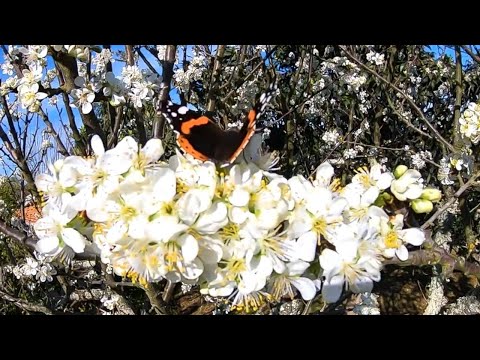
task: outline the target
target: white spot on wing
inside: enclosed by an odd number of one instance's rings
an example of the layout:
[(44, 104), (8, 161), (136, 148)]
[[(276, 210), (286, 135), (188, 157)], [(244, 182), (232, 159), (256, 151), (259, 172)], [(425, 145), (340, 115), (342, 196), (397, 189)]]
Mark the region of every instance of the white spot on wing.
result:
[(178, 110), (177, 110), (179, 114), (184, 115), (187, 113), (188, 109), (186, 106), (181, 106), (183, 107), (178, 108)]
[(177, 113), (176, 112), (172, 112), (171, 115), (173, 117), (177, 117)]

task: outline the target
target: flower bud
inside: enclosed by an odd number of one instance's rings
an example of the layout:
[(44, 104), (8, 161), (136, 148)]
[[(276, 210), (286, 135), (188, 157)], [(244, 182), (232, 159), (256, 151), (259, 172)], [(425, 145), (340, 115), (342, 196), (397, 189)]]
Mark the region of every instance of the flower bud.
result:
[(388, 204), (390, 204), (393, 202), (394, 198), (392, 195), (386, 192), (384, 192), (378, 196), (374, 203), (374, 205), (379, 207), (383, 207)]
[(419, 199), (412, 200), (410, 204), (411, 204), (412, 209), (417, 213), (428, 213), (432, 211), (433, 209), (433, 204), (431, 201), (419, 198)]
[(399, 165), (395, 168), (394, 173), (393, 173), (396, 179), (400, 178), (408, 169), (408, 167), (404, 165)]
[(442, 198), (442, 194), (440, 190), (433, 188), (425, 188), (422, 193), (420, 197), (422, 199), (428, 200), (434, 202), (438, 201)]

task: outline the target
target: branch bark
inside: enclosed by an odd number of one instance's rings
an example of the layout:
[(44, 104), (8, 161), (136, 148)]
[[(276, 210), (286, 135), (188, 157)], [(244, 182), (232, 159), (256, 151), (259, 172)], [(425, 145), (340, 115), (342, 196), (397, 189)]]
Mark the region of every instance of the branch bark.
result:
[(225, 45), (219, 45), (216, 54), (212, 73), (211, 77), (210, 86), (207, 97), (208, 98), (208, 102), (206, 110), (209, 111), (214, 111), (216, 102), (215, 97), (217, 91), (219, 86), (220, 71), (223, 58), (226, 47)]
[[(175, 62), (175, 58), (177, 46), (175, 45), (167, 45), (165, 55), (165, 59), (162, 64), (162, 74), (163, 78), (162, 85), (158, 98), (158, 102), (161, 103), (168, 100), (169, 96), (170, 86), (173, 75), (173, 67)], [(163, 116), (156, 108), (155, 116), (153, 122), (153, 138), (157, 138), (159, 139), (163, 138), (163, 131), (165, 120)]]
[(462, 84), (462, 60), (461, 51), (459, 46), (455, 46), (455, 59), (456, 63), (455, 78), (455, 98), (453, 126), (454, 146), (456, 149), (460, 150), (462, 146), (462, 139), (460, 131), (460, 125), (459, 121), (461, 114), (460, 110), (462, 103), (462, 97), (463, 93)]

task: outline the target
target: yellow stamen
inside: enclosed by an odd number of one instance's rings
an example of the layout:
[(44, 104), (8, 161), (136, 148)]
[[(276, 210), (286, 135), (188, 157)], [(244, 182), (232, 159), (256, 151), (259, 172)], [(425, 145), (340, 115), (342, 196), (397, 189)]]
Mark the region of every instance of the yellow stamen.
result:
[(184, 182), (177, 179), (176, 184), (176, 190), (177, 194), (181, 195), (182, 194), (186, 193), (189, 189), (189, 188)]
[(399, 246), (398, 236), (397, 235), (395, 231), (389, 231), (385, 237), (384, 242), (387, 248), (398, 248)]
[(329, 186), (330, 190), (333, 192), (341, 192), (343, 189), (341, 185), (341, 180), (339, 178), (335, 178), (331, 183)]
[(229, 223), (228, 225), (223, 228), (219, 231), (220, 235), (220, 236), (225, 243), (226, 244), (233, 240), (237, 241), (240, 240), (239, 231), (240, 229), (238, 225), (234, 223)]
[(313, 225), (313, 230), (319, 235), (321, 235), (326, 236), (327, 232), (326, 231), (327, 227), (327, 223), (325, 219), (323, 217), (321, 218), (316, 219)]

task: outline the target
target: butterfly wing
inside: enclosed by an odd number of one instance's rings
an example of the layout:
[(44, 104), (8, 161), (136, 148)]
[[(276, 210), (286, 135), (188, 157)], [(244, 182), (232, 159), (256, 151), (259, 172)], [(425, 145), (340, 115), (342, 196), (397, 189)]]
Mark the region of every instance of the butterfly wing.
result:
[(249, 112), (247, 116), (244, 120), (243, 125), (240, 131), (241, 141), (238, 145), (236, 149), (228, 159), (230, 163), (234, 162), (235, 160), (245, 148), (253, 135), (254, 135), (256, 128), (256, 123), (258, 119), (262, 116), (268, 104), (271, 100), (277, 90), (276, 82), (272, 81), (266, 91), (260, 96), (258, 100), (254, 106)]
[(233, 163), (246, 146), (255, 132), (256, 126), (256, 122), (263, 113), (268, 103), (273, 96), (277, 88), (274, 81), (272, 82), (266, 92), (261, 95), (256, 103), (246, 117), (240, 130), (232, 130), (224, 131), (208, 117), (198, 112), (193, 111), (184, 106), (175, 104), (170, 101), (163, 104), (161, 111), (164, 116), (170, 124), (177, 135), (177, 142), (181, 149), (202, 161), (211, 160), (219, 162), (223, 165), (227, 165)]
[(169, 101), (161, 108), (161, 112), (170, 124), (177, 136), (177, 142), (180, 148), (197, 159), (204, 161), (211, 159), (215, 159), (216, 147), (216, 141), (222, 137), (224, 132), (209, 118), (198, 112), (193, 111), (184, 106), (175, 104)]

